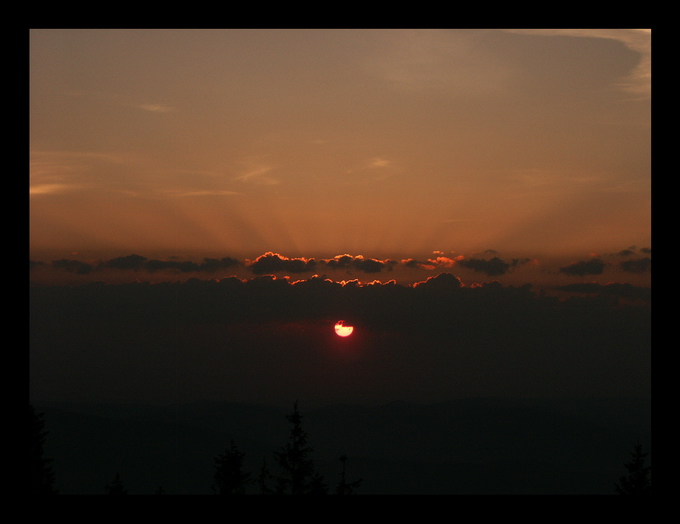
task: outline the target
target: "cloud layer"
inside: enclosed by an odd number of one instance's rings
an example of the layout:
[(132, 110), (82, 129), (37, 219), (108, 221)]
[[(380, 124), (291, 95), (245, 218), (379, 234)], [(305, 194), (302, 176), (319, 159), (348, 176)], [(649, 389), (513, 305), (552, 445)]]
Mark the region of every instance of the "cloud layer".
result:
[[(649, 394), (651, 307), (638, 304), (627, 305), (620, 298), (645, 299), (644, 290), (631, 286), (573, 284), (565, 290), (572, 297), (563, 301), (531, 291), (531, 286), (504, 286), (495, 281), (466, 287), (451, 273), (440, 273), (411, 286), (376, 282), (361, 284), (355, 280), (343, 283), (319, 277), (297, 280), (268, 276), (177, 282), (116, 284), (91, 283), (78, 286), (36, 286), (31, 288), (31, 395), (51, 399), (64, 398), (183, 402), (199, 399), (290, 403), (297, 398), (309, 402), (416, 400), (502, 395), (543, 396)], [(334, 334), (333, 325), (340, 319), (355, 327), (353, 334), (344, 340)]]
[[(343, 254), (328, 258), (289, 257), (273, 252), (267, 252), (253, 259), (237, 259), (232, 257), (204, 258), (201, 262), (189, 261), (152, 259), (136, 254), (112, 258), (107, 260), (85, 261), (74, 259), (58, 259), (48, 263), (30, 260), (30, 270), (49, 268), (75, 275), (90, 275), (106, 271), (129, 272), (170, 275), (174, 274), (223, 276), (270, 275), (295, 277), (326, 274), (346, 280), (362, 275), (398, 278), (392, 275), (395, 270), (399, 269), (399, 279), (409, 274), (412, 281), (417, 274), (438, 273), (446, 271), (469, 272), (482, 278), (498, 278), (528, 266), (536, 269), (542, 263), (534, 258), (501, 258), (495, 250), (488, 250), (484, 256), (455, 254), (447, 255), (440, 251), (434, 252), (432, 257), (422, 260), (413, 258), (391, 259), (367, 258), (362, 255)], [(638, 249), (633, 246), (610, 255), (577, 261), (556, 268), (555, 273), (570, 277), (600, 276), (616, 270), (633, 275), (651, 274), (651, 248)], [(638, 257), (637, 252), (646, 256)]]

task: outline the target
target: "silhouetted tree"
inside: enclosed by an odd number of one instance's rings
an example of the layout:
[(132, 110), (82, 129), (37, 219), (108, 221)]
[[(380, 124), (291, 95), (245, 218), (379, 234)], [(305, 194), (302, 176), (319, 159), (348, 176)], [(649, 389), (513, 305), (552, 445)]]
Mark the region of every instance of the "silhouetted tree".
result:
[(230, 448), (226, 450), (224, 454), (215, 458), (215, 468), (213, 489), (220, 495), (245, 494), (246, 485), (250, 482), (250, 472), (243, 472), (243, 464), (245, 453), (238, 450), (234, 442), (231, 441)]
[(324, 495), (328, 493), (328, 486), (325, 482), (323, 476), (316, 472), (311, 476), (312, 477), (309, 483), (309, 487), (306, 494), (317, 495)]
[(268, 469), (266, 464), (266, 460), (264, 458), (263, 463), (258, 476), (257, 481), (258, 486), (260, 490), (260, 494), (274, 494), (274, 492), (268, 485), (269, 480), (273, 478)]
[(347, 483), (346, 478), (346, 466), (347, 456), (343, 455), (339, 458), (342, 463), (342, 468), (340, 478), (340, 480), (336, 489), (336, 494), (341, 495), (354, 494), (356, 489), (359, 487), (363, 479), (359, 479), (350, 483)]
[(111, 483), (107, 483), (105, 487), (105, 493), (111, 495), (124, 495), (128, 494), (128, 490), (124, 488), (119, 473), (117, 472), (114, 477)]
[(307, 443), (307, 434), (303, 430), (301, 424), (302, 418), (298, 409), (298, 404), (296, 400), (292, 413), (285, 418), (293, 425), (288, 442), (280, 451), (274, 453), (283, 473), (277, 477), (276, 493), (281, 494), (287, 493), (294, 494), (326, 494), (328, 489), (321, 475), (316, 472), (310, 456), (313, 450)]
[(54, 487), (54, 473), (51, 466), (51, 459), (44, 457), (44, 446), (48, 432), (45, 431), (44, 414), (37, 413), (33, 405), (30, 405), (30, 420), (31, 430), (30, 444), (31, 448), (30, 452), (31, 472), (31, 493), (34, 495), (42, 495), (57, 494), (58, 492)]
[(650, 477), (651, 467), (644, 465), (648, 453), (643, 453), (641, 444), (638, 442), (634, 448), (634, 450), (631, 454), (632, 460), (623, 464), (629, 474), (620, 477), (620, 484), (616, 484), (616, 492), (625, 495), (651, 495), (651, 481)]

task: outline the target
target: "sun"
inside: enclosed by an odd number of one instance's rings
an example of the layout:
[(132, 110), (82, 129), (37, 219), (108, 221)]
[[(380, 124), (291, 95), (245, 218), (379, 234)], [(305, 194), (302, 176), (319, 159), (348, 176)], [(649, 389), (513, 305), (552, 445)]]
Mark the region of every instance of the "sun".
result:
[(342, 337), (346, 337), (352, 334), (354, 328), (353, 326), (345, 325), (345, 320), (341, 320), (336, 323), (334, 328), (337, 335)]

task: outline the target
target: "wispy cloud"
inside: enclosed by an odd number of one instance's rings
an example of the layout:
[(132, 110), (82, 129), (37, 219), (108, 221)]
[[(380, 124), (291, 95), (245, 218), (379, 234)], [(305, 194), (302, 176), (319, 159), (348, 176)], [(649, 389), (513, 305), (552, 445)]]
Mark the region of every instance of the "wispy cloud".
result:
[(252, 159), (241, 161), (241, 164), (245, 166), (246, 170), (239, 175), (234, 179), (244, 182), (262, 185), (275, 185), (282, 182), (278, 179), (272, 177), (268, 174), (275, 169), (275, 166), (264, 164)]
[(241, 194), (239, 192), (227, 190), (195, 190), (193, 191), (170, 191), (166, 193), (170, 196), (179, 198), (186, 197), (193, 197), (216, 196), (229, 196)]
[(367, 167), (372, 168), (379, 168), (388, 167), (392, 165), (392, 161), (382, 158), (373, 158), (369, 163)]
[(348, 169), (346, 172), (349, 174), (354, 172), (368, 170), (384, 168), (393, 166), (393, 163), (389, 160), (382, 157), (373, 157), (356, 167)]
[(476, 95), (498, 89), (505, 84), (509, 70), (506, 64), (496, 56), (477, 45), (477, 39), (483, 32), (460, 30), (453, 31), (438, 29), (385, 30), (381, 34), (385, 48), (371, 62), (370, 66), (373, 73), (379, 76), (398, 89), (413, 92), (421, 92), (430, 91), (451, 94)]
[(345, 171), (347, 175), (357, 175), (361, 174), (364, 177), (361, 182), (372, 182), (384, 179), (395, 175), (397, 171), (397, 167), (393, 161), (383, 157), (373, 157), (360, 164)]
[(122, 164), (122, 159), (114, 155), (103, 153), (72, 151), (32, 151), (29, 167), (30, 171), (29, 193), (31, 196), (52, 194), (82, 189), (91, 185), (87, 178), (87, 174), (93, 164)]
[(52, 184), (32, 184), (29, 188), (29, 194), (32, 196), (37, 195), (41, 195), (58, 193), (62, 193), (71, 190), (77, 187), (72, 185), (66, 184), (60, 184), (54, 183)]
[(597, 38), (617, 40), (633, 51), (640, 55), (640, 59), (637, 65), (628, 76), (619, 82), (619, 87), (628, 92), (637, 96), (647, 98), (651, 95), (651, 29), (514, 29), (505, 31), (540, 36), (568, 36), (582, 38)]
[(137, 101), (133, 101), (118, 93), (99, 91), (75, 90), (70, 90), (63, 93), (65, 95), (72, 98), (88, 99), (94, 101), (99, 101), (100, 103), (111, 104), (131, 108), (139, 109), (150, 112), (159, 113), (168, 113), (176, 110), (176, 108), (166, 104), (151, 102), (145, 102), (141, 103)]
[(157, 104), (146, 103), (141, 105), (135, 106), (146, 111), (160, 113), (165, 113), (174, 111), (175, 109), (171, 107), (165, 105)]
[[(154, 199), (214, 196), (230, 196), (240, 194), (224, 184), (223, 175), (216, 171), (171, 169), (157, 167), (147, 158), (123, 154), (119, 155), (106, 153), (71, 151), (42, 151), (31, 153), (29, 192), (31, 196), (46, 195), (76, 191), (104, 191), (108, 193)], [(146, 179), (137, 175), (142, 172), (146, 174)]]

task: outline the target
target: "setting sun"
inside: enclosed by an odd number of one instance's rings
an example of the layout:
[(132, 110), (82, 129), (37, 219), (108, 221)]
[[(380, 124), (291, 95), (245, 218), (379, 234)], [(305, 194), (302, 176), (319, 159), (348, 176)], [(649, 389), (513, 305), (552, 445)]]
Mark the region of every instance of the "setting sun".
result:
[(352, 334), (354, 329), (353, 326), (345, 325), (345, 321), (341, 320), (336, 323), (334, 328), (337, 335), (342, 337), (346, 337)]

